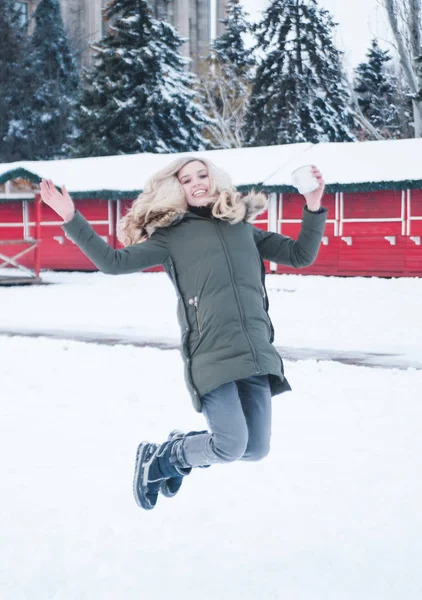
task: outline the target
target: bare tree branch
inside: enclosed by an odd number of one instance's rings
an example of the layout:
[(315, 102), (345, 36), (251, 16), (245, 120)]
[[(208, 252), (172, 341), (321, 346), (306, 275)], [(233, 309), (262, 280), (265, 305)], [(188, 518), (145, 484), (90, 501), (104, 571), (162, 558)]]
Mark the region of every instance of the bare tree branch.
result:
[(243, 131), (244, 117), (249, 99), (249, 92), (246, 82), (239, 83), (228, 79), (224, 72), (216, 62), (204, 66), (203, 71), (200, 75), (200, 84), (199, 89), (204, 99), (204, 103), (213, 122), (206, 127), (212, 143), (219, 148), (228, 148), (243, 147), (244, 143)]
[(422, 53), (421, 40), (422, 36), (421, 5), (421, 0), (384, 0), (385, 6), (392, 31), (397, 44), (398, 51), (400, 59), (400, 63), (412, 95), (413, 112), (415, 137), (422, 137)]
[(418, 89), (418, 84), (411, 62), (411, 58), (406, 50), (405, 44), (405, 40), (400, 30), (397, 15), (397, 6), (394, 0), (384, 0), (388, 15), (391, 28), (396, 41), (401, 63), (403, 68), (410, 88), (413, 93), (417, 95)]
[(421, 41), (422, 18), (421, 9), (421, 0), (409, 0), (410, 16), (409, 25), (409, 29), (410, 37), (413, 59), (415, 59), (422, 54)]

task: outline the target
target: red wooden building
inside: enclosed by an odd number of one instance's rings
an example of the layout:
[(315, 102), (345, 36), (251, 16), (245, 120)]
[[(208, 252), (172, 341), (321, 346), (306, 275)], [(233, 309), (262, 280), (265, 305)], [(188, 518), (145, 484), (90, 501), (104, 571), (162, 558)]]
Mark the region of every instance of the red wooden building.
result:
[[(275, 173), (268, 161), (260, 167), (262, 174), (253, 173), (254, 181), (233, 181), (241, 190), (260, 186), (269, 194), (269, 210), (257, 219), (256, 226), (296, 238), (299, 230), (304, 198), (295, 192), (289, 181), (289, 174), (297, 164), (318, 164), (328, 185), (323, 203), (329, 210), (327, 225), (318, 258), (312, 266), (300, 271), (301, 274), (380, 276), (422, 276), (422, 166), (414, 178), (390, 179), (380, 172), (377, 164), (365, 163), (367, 181), (357, 181), (361, 165), (354, 169), (354, 182), (345, 182), (343, 173), (330, 172), (333, 153), (349, 152), (373, 153), (378, 147), (383, 157), (389, 155), (388, 166), (399, 160), (405, 146), (415, 152), (417, 147), (422, 157), (422, 140), (405, 140), (400, 148), (401, 142), (370, 142), (351, 144), (325, 144), (313, 146), (303, 143), (303, 152), (295, 151), (294, 161), (288, 161)], [(7, 267), (19, 268), (24, 276), (36, 277), (42, 269), (73, 270), (95, 270), (94, 266), (64, 234), (58, 216), (39, 200), (39, 187), (40, 175), (50, 179), (53, 163), (0, 164), (0, 274), (7, 275)], [(78, 208), (93, 226), (96, 232), (115, 248), (119, 247), (116, 237), (116, 223), (140, 190), (106, 190), (88, 191), (66, 184)], [(224, 153), (226, 164), (228, 153), (236, 153), (236, 165), (243, 153), (250, 161), (253, 157), (251, 151), (255, 150), (255, 159), (259, 160), (260, 148), (217, 152)], [(55, 161), (64, 171), (60, 173), (61, 181), (53, 179), (57, 186), (66, 181), (66, 165), (76, 161)], [(285, 267), (267, 264), (268, 271), (280, 273), (299, 272)], [(175, 156), (160, 155), (163, 165)], [(204, 153), (217, 163), (216, 151)], [(372, 165), (379, 181), (370, 180)], [(276, 160), (279, 147), (272, 147)], [(90, 161), (94, 159), (80, 159), (77, 166), (80, 170), (82, 160)], [(121, 166), (125, 157), (118, 157)], [(230, 171), (230, 165), (220, 163)], [(399, 167), (405, 172), (407, 165)]]

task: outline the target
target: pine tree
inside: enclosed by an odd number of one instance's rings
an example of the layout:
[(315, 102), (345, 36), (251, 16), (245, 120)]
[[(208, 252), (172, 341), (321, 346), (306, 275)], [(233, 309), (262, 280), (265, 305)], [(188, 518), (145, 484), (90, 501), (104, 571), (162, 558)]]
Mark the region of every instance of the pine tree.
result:
[(59, 0), (41, 0), (35, 12), (35, 29), (29, 43), (29, 48), (21, 67), (18, 77), (22, 92), (17, 108), (17, 114), (9, 129), (8, 142), (13, 148), (16, 159), (22, 160), (26, 159), (35, 160), (61, 158), (64, 153), (64, 147), (70, 133), (70, 117), (75, 108), (78, 83), (78, 75), (75, 61), (71, 53), (65, 32), (60, 10)]
[(351, 132), (353, 121), (350, 98), (341, 65), (341, 54), (335, 47), (332, 39), (334, 24), (329, 12), (319, 7), (316, 0), (273, 0), (256, 27), (257, 47), (261, 55), (253, 85), (250, 104), (246, 119), (246, 134), (249, 145), (268, 145), (299, 142), (351, 141), (355, 138)]
[(215, 39), (211, 46), (212, 54), (213, 58), (221, 65), (222, 70), (226, 73), (227, 77), (235, 77), (234, 83), (243, 79), (249, 80), (251, 77), (251, 71), (254, 65), (254, 59), (250, 49), (247, 49), (245, 43), (245, 35), (252, 32), (252, 27), (247, 19), (248, 15), (243, 9), (239, 0), (228, 0), (226, 10), (227, 17), (222, 21), (225, 26), (223, 34)]
[(359, 105), (364, 115), (383, 137), (392, 138), (401, 138), (401, 128), (398, 108), (394, 103), (394, 98), (397, 94), (397, 85), (387, 69), (387, 65), (391, 60), (390, 52), (381, 50), (376, 39), (374, 39), (367, 53), (367, 61), (360, 64), (356, 69), (354, 87)]
[(19, 22), (19, 17), (14, 0), (0, 0), (0, 118), (0, 162), (9, 162), (14, 160), (12, 148), (7, 142), (7, 138), (11, 122), (15, 115), (17, 101), (23, 90), (17, 84), (16, 74), (19, 73), (20, 67), (26, 48), (26, 34)]
[(215, 39), (211, 46), (209, 55), (202, 65), (199, 88), (204, 106), (212, 121), (206, 128), (205, 133), (215, 148), (225, 148), (240, 147), (244, 145), (243, 126), (250, 93), (252, 72), (254, 61), (251, 51), (245, 46), (245, 35), (251, 32), (252, 27), (247, 20), (247, 15), (240, 4), (239, 0), (228, 0), (227, 7), (227, 16), (223, 21), (225, 29), (222, 35)]
[(87, 72), (81, 102), (81, 110), (77, 118), (78, 135), (74, 147), (76, 156), (127, 154), (139, 152), (160, 152), (187, 151), (201, 149), (207, 146), (201, 132), (208, 120), (202, 109), (196, 102), (196, 92), (192, 89), (195, 77), (185, 71), (186, 60), (181, 57), (179, 50), (184, 41), (172, 26), (164, 22), (153, 19), (146, 0), (111, 0), (104, 11), (104, 16), (113, 23), (108, 33), (94, 48), (96, 54), (92, 70)]

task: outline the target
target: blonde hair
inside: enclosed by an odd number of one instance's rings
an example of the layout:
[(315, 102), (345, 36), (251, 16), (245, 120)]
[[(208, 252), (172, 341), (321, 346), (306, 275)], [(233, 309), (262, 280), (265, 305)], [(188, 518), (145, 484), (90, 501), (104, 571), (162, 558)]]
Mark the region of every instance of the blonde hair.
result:
[[(230, 176), (222, 169), (215, 165), (207, 159), (190, 157), (184, 157), (174, 161), (164, 168), (157, 172), (147, 180), (144, 190), (133, 203), (128, 212), (118, 223), (118, 239), (125, 246), (142, 242), (148, 239), (156, 228), (158, 220), (163, 219), (164, 226), (169, 225), (176, 216), (188, 210), (188, 206), (183, 187), (178, 179), (178, 174), (182, 168), (191, 162), (198, 161), (206, 165), (211, 184), (210, 199), (212, 206), (212, 215), (216, 218), (227, 221), (232, 224), (238, 223), (244, 219), (251, 220), (255, 215), (266, 207), (266, 198), (264, 194), (252, 192), (248, 194), (247, 198), (243, 198), (233, 185)], [(251, 204), (255, 210), (250, 210)]]

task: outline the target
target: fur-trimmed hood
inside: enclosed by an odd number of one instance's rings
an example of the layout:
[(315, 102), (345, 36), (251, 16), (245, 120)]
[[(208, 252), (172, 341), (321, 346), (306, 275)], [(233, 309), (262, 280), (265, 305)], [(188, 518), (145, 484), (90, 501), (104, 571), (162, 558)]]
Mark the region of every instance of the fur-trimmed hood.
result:
[[(150, 238), (157, 228), (165, 228), (176, 224), (182, 220), (184, 216), (191, 213), (185, 207), (177, 208), (170, 208), (166, 210), (161, 207), (155, 210), (153, 208), (148, 212), (144, 222), (142, 232), (144, 239)], [(254, 220), (257, 216), (266, 210), (267, 206), (267, 197), (262, 193), (257, 193), (253, 192), (248, 194), (241, 199), (247, 209), (243, 220), (250, 222)]]

